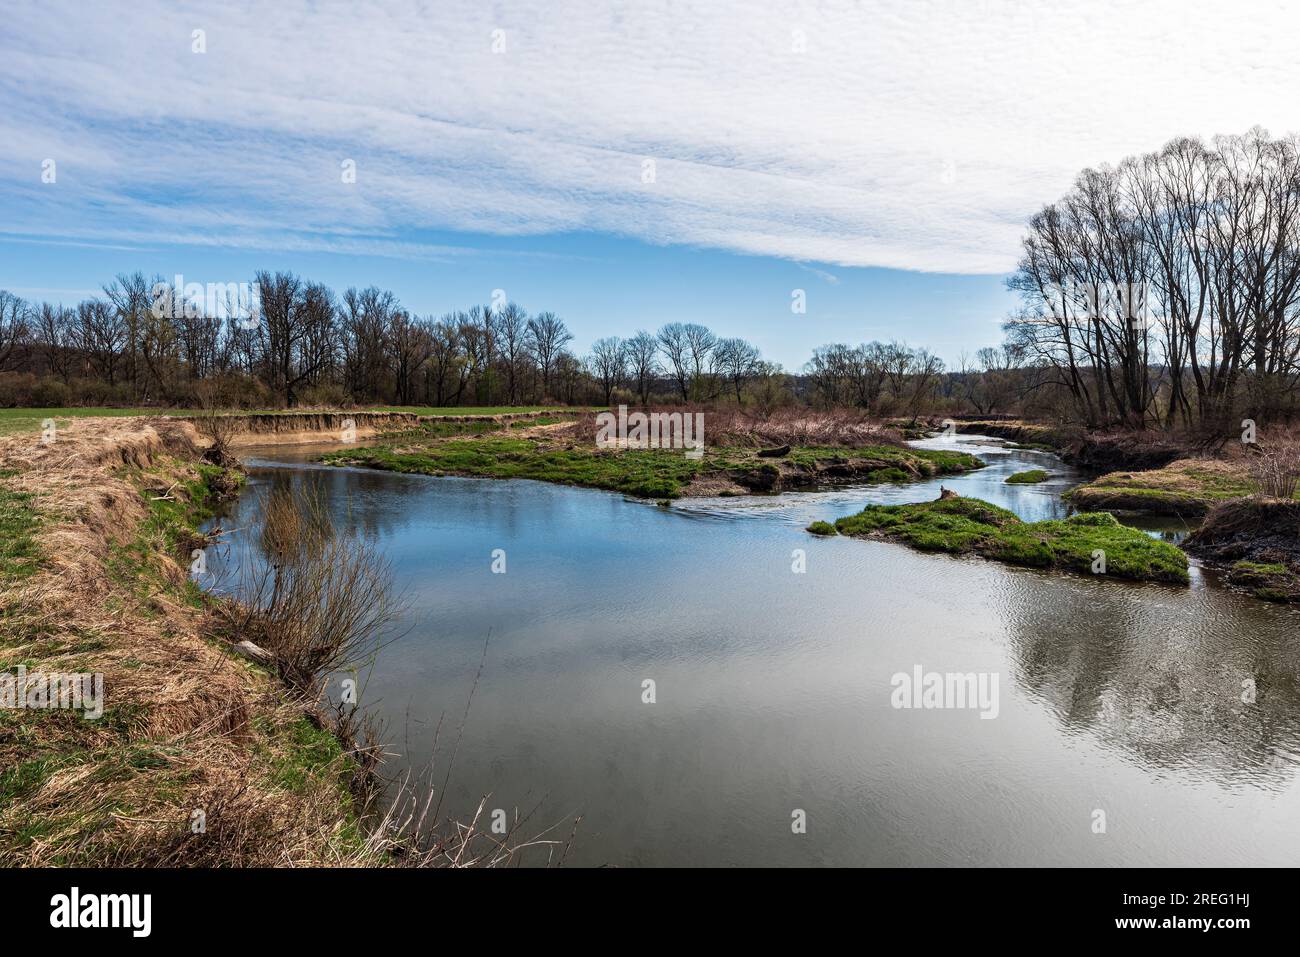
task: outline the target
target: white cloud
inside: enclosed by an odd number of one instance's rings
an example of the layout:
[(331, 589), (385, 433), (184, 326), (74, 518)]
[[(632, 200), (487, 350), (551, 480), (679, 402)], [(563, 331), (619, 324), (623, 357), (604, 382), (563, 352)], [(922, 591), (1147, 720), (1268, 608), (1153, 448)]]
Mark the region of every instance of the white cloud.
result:
[[(1280, 3), (1111, 2), (1080, 8), (1006, 0), (876, 4), (635, 3), (349, 3), (214, 4), (206, 11), (143, 0), (109, 4), (9, 3), (0, 28), (0, 231), (24, 235), (337, 249), (406, 256), (454, 254), (411, 240), (411, 230), (446, 229), (507, 235), (589, 230), (843, 266), (870, 265), (952, 272), (1001, 272), (1013, 267), (1023, 222), (1039, 205), (1060, 195), (1080, 168), (1158, 146), (1175, 134), (1241, 132), (1257, 122), (1280, 134), (1296, 127), (1293, 94), (1300, 85), (1296, 18)], [(39, 183), (40, 162), (58, 160), (58, 184)], [(357, 184), (340, 182), (340, 162), (357, 161)], [(206, 30), (207, 53), (191, 53), (191, 30)], [(654, 182), (642, 182), (645, 158), (655, 159)], [(493, 53), (493, 30), (504, 30), (505, 52)]]

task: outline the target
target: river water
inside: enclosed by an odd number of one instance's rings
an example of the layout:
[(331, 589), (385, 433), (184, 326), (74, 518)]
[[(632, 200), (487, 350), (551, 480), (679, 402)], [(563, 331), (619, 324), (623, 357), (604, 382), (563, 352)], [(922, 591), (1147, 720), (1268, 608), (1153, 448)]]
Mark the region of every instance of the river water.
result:
[[(1295, 865), (1300, 859), (1300, 613), (1234, 593), (1196, 567), (1190, 587), (1150, 585), (1008, 567), (978, 559), (922, 554), (892, 543), (810, 536), (803, 527), (874, 503), (932, 500), (941, 484), (1037, 519), (1067, 514), (1059, 495), (1080, 478), (1049, 453), (1010, 450), (993, 440), (961, 435), (959, 445), (991, 463), (986, 470), (942, 480), (775, 496), (692, 500), (663, 508), (610, 493), (530, 482), (430, 477), (311, 466), (300, 449), (252, 458), (250, 485), (222, 523), (238, 530), (214, 568), (257, 560), (250, 543), (262, 494), (273, 481), (323, 481), (337, 521), (379, 541), (408, 603), (401, 639), (383, 649), (362, 698), (388, 720), (394, 768), (427, 766), (441, 717), (436, 780), (441, 782), (472, 685), (483, 661), (442, 810), (467, 815), (480, 803), (528, 816), (533, 831), (582, 817), (567, 862), (591, 865)], [(895, 708), (893, 675), (923, 672), (972, 673), (998, 683), (996, 718), (970, 708)], [(1036, 466), (1054, 471), (1053, 481), (1039, 486), (1005, 486), (1007, 474)], [(1151, 533), (1177, 539), (1177, 527), (1152, 522)], [(505, 551), (505, 574), (491, 570), (497, 549)]]

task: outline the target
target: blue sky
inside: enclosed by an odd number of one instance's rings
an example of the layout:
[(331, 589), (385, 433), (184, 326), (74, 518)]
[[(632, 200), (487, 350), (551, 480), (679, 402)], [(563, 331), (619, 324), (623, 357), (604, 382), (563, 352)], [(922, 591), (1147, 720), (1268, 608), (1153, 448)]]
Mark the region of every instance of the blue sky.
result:
[[(193, 3), (8, 0), (0, 20), (0, 289), (72, 303), (124, 270), (219, 283), (247, 280), (256, 269), (290, 269), (339, 289), (371, 283), (393, 289), (413, 313), (436, 314), (488, 300), (497, 288), (532, 311), (555, 310), (571, 325), (580, 351), (595, 338), (680, 319), (753, 340), (769, 359), (797, 369), (817, 344), (895, 338), (931, 348), (949, 363), (1001, 339), (999, 324), (1015, 303), (1004, 288), (1027, 217), (1064, 192), (1080, 169), (1156, 148), (1174, 136), (1242, 132), (1256, 123), (1282, 135), (1295, 129), (1300, 70), (1296, 18), (1279, 2), (1244, 0), (1229, 17), (1203, 0), (1102, 0), (1084, 10), (1039, 0), (753, 4), (732, 0), (644, 0), (634, 6), (556, 0), (550, 3), (392, 0)], [(807, 313), (790, 312), (792, 290), (806, 290)], [(1189, 52), (1152, 58), (1151, 49)]]

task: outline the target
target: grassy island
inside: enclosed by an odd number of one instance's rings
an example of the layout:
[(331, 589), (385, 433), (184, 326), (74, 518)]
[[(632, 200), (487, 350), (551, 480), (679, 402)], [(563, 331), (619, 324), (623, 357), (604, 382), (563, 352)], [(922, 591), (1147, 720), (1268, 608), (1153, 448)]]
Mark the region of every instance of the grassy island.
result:
[[(1187, 559), (1179, 549), (1119, 523), (1107, 513), (1076, 515), (1063, 520), (1024, 522), (1011, 512), (978, 499), (958, 497), (914, 504), (866, 507), (862, 512), (836, 520), (834, 530), (842, 535), (858, 537), (878, 537), (901, 542), (924, 551), (977, 555), (1011, 564), (1092, 573), (1097, 551), (1105, 552), (1105, 574), (1121, 578), (1176, 583), (1188, 582)], [(817, 523), (808, 530), (817, 534), (828, 534), (827, 523)]]
[(1035, 484), (1043, 482), (1049, 478), (1049, 473), (1045, 470), (1037, 469), (1014, 473), (1005, 480), (1005, 484)]
[(985, 463), (970, 454), (953, 450), (918, 449), (883, 442), (857, 446), (791, 445), (772, 450), (753, 444), (726, 444), (736, 436), (722, 434), (722, 444), (706, 446), (700, 458), (691, 458), (681, 449), (598, 448), (582, 422), (547, 422), (526, 428), (457, 436), (444, 429), (425, 428), (383, 436), (375, 444), (328, 453), (321, 460), (331, 465), (355, 465), (397, 472), (478, 477), (528, 479), (615, 491), (637, 497), (661, 500), (689, 496), (776, 493), (837, 483), (870, 484), (905, 482), (982, 468)]

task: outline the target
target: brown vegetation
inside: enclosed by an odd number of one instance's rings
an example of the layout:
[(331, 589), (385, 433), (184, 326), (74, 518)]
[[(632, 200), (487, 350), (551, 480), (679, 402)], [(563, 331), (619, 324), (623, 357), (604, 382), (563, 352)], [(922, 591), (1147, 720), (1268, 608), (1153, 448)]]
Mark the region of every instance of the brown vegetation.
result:
[(313, 696), (322, 678), (372, 660), (389, 628), (400, 614), (400, 604), (394, 600), (391, 570), (370, 541), (337, 532), (319, 486), (274, 485), (262, 503), (260, 542), (265, 562), (241, 566), (240, 579), (232, 589), (238, 600), (215, 603), (226, 636), (234, 645), (246, 641), (266, 651), (282, 680), (303, 696)]
[(563, 848), (560, 840), (483, 833), (476, 822), (443, 821), (426, 790), (400, 785), (384, 811), (376, 802), (381, 745), (376, 731), (355, 708), (319, 702), (320, 676), (374, 648), (369, 639), (391, 611), (382, 570), (364, 549), (306, 527), (286, 502), (268, 534), (293, 568), (271, 586), (282, 598), (258, 607), (250, 620), (270, 649), (269, 670), (235, 653), (229, 626), (235, 606), (199, 592), (184, 565), (201, 540), (191, 530), (221, 489), (230, 487), (229, 470), (204, 462), (202, 438), (191, 424), (169, 420), (98, 419), (77, 421), (46, 444), (35, 435), (0, 438), (0, 521), (30, 525), (32, 559), (0, 563), (0, 671), (25, 666), (30, 674), (103, 674), (103, 715), (95, 720), (64, 709), (0, 709), (0, 865), (188, 866), (485, 865), (509, 863), (526, 847)]
[[(180, 424), (134, 420), (100, 421), (72, 426), (47, 445), (25, 436), (0, 440), (0, 468), (19, 470), (4, 481), (13, 489), (30, 492), (42, 522), (36, 536), (43, 562), (30, 578), (0, 581), (0, 651), (9, 669), (24, 662), (30, 671), (103, 673), (105, 714), (98, 721), (59, 711), (0, 712), (0, 750), (5, 800), (0, 803), (0, 859), (9, 864), (107, 864), (162, 865), (180, 862), (242, 864), (330, 863), (358, 848), (340, 802), (338, 778), (348, 766), (339, 748), (316, 764), (304, 763), (291, 788), (278, 778), (277, 767), (293, 768), (303, 761), (304, 705), (283, 695), (270, 675), (247, 666), (204, 637), (204, 616), (151, 502), (196, 507), (202, 478), (191, 463), (200, 460), (193, 433)], [(194, 831), (196, 810), (202, 814), (203, 832)]]

